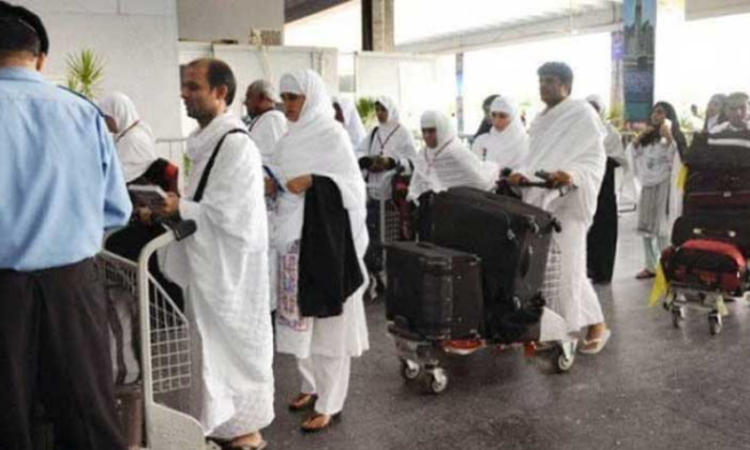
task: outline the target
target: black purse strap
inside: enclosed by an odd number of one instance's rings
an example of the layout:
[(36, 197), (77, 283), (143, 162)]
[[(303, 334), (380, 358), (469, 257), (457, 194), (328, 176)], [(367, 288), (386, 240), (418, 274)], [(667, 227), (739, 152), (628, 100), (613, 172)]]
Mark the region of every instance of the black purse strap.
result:
[(249, 136), (249, 133), (245, 129), (237, 128), (229, 131), (221, 137), (212, 154), (203, 172), (195, 193), (193, 196), (192, 201), (198, 203), (202, 200), (203, 195), (208, 182), (208, 179), (213, 168), (217, 156), (226, 137), (232, 134), (241, 133)]

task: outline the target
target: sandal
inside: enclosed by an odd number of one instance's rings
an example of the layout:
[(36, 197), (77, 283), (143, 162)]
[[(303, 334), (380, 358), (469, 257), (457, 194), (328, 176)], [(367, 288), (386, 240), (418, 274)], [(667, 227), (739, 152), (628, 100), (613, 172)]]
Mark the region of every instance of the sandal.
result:
[(263, 439), (259, 444), (255, 445), (244, 444), (234, 445), (231, 444), (223, 448), (226, 450), (264, 450), (267, 446), (267, 442)]
[(606, 329), (600, 337), (591, 339), (585, 339), (582, 344), (579, 348), (579, 353), (586, 355), (595, 355), (601, 352), (608, 342), (612, 334), (610, 329)]
[[(333, 415), (327, 415), (316, 412), (305, 420), (302, 424), (301, 427), (302, 432), (307, 433), (316, 433), (327, 429), (333, 426), (334, 423), (341, 419), (341, 412), (337, 413)], [(329, 418), (320, 425), (313, 425), (313, 422), (325, 417)]]
[(643, 280), (653, 278), (657, 275), (652, 271), (648, 269), (645, 269), (643, 270), (637, 274), (635, 278), (639, 280)]
[(295, 399), (288, 404), (288, 408), (290, 411), (297, 412), (312, 409), (314, 405), (317, 400), (317, 394), (310, 394), (300, 393)]

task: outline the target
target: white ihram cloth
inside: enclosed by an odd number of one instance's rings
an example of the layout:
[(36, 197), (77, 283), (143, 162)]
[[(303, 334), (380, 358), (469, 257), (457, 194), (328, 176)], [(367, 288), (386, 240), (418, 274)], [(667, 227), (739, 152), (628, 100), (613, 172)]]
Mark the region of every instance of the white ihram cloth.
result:
[[(362, 140), (357, 152), (357, 158), (381, 156), (394, 159), (404, 175), (410, 175), (414, 167), (414, 161), (419, 157), (411, 134), (400, 122), (399, 110), (393, 100), (388, 97), (377, 97), (376, 102), (388, 111), (388, 119), (386, 123), (381, 123), (367, 135), (366, 139)], [(386, 198), (390, 197), (390, 186), (388, 182), (396, 169), (392, 171), (376, 173), (363, 171), (366, 180), (369, 197), (376, 200), (381, 200), (381, 188)]]
[(162, 263), (166, 274), (184, 289), (187, 297), (188, 312), (202, 339), (202, 363), (203, 399), (201, 420), (208, 435), (228, 439), (259, 430), (269, 425), (274, 417), (273, 405), (274, 383), (272, 368), (273, 343), (269, 304), (267, 255), (268, 241), (263, 179), (260, 155), (252, 140), (240, 133), (227, 135), (216, 159), (200, 204), (191, 201), (210, 157), (219, 140), (230, 130), (244, 127), (242, 121), (224, 113), (212, 121), (206, 128), (195, 132), (188, 138), (187, 153), (193, 164), (185, 195), (180, 202), (181, 218), (196, 221), (197, 230), (194, 235), (167, 248)]
[(248, 128), (251, 137), (259, 150), (262, 157), (263, 165), (268, 166), (271, 164), (274, 151), (276, 144), (287, 131), (287, 122), (286, 118), (282, 112), (275, 110), (269, 110), (253, 119)]
[(492, 103), (490, 109), (491, 113), (506, 113), (510, 118), (510, 123), (506, 129), (499, 131), (493, 126), (490, 131), (477, 137), (472, 146), (472, 152), (478, 156), (482, 161), (490, 161), (496, 163), (501, 170), (507, 168), (517, 170), (524, 160), (528, 151), (528, 135), (522, 122), (516, 106), (511, 99), (504, 97), (498, 97)]
[(143, 175), (152, 163), (158, 159), (155, 149), (155, 140), (152, 130), (145, 122), (141, 121), (134, 104), (128, 96), (116, 92), (108, 95), (100, 101), (98, 105), (103, 114), (112, 118), (115, 122), (118, 132), (113, 136), (126, 183), (130, 183)]
[[(530, 179), (534, 179), (534, 173), (540, 170), (549, 172), (563, 171), (570, 175), (576, 188), (561, 197), (558, 192), (536, 188), (524, 189), (523, 200), (548, 211), (562, 222), (562, 232), (553, 234), (553, 245), (561, 251), (560, 284), (557, 297), (549, 299), (551, 309), (565, 317), (568, 333), (576, 333), (583, 327), (605, 321), (600, 304), (586, 273), (586, 250), (587, 234), (597, 208), (597, 200), (606, 166), (606, 156), (603, 144), (605, 132), (602, 122), (587, 102), (567, 99), (537, 116), (529, 128), (530, 148), (528, 157), (519, 172)], [(546, 333), (544, 319), (542, 325), (542, 335)]]
[[(354, 244), (362, 273), (367, 274), (363, 260), (369, 241), (366, 225), (366, 200), (365, 187), (347, 133), (334, 118), (331, 100), (319, 75), (309, 69), (285, 74), (281, 80), (281, 92), (305, 95), (305, 101), (298, 122), (289, 122), (289, 131), (280, 141), (274, 156), (274, 164), (284, 185), (295, 178), (306, 175), (315, 175), (329, 178), (336, 184), (341, 194), (344, 207), (348, 212)], [(339, 316), (327, 318), (299, 317), (296, 295), (283, 295), (282, 290), (287, 281), (297, 284), (297, 272), (285, 269), (282, 262), (280, 273), (276, 336), (277, 350), (303, 359), (315, 354), (335, 358), (359, 356), (370, 347), (362, 297), (365, 287), (365, 283), (344, 302), (343, 313)], [(283, 261), (303, 235), (305, 195), (295, 195), (285, 191), (279, 196), (273, 242)], [(294, 280), (285, 280), (293, 272)]]
[(416, 201), (423, 193), (431, 191), (437, 193), (457, 186), (472, 187), (489, 191), (494, 187), (499, 175), (499, 167), (493, 162), (483, 162), (458, 140), (447, 116), (439, 112), (429, 111), (422, 114), (421, 125), (423, 129), (437, 129), (437, 144), (436, 148), (425, 147), (416, 161), (414, 174), (411, 180), (408, 197), (409, 201)]
[[(254, 118), (248, 127), (250, 135), (260, 152), (263, 165), (269, 168), (273, 174), (275, 172), (272, 165), (274, 150), (278, 142), (287, 130), (287, 120), (282, 112), (275, 110), (269, 110)], [(276, 290), (272, 287), (275, 287), (277, 279), (277, 264), (278, 256), (276, 251), (269, 245), (269, 283), (271, 287), (269, 296), (270, 306), (273, 312), (276, 308)], [(266, 203), (268, 218), (269, 237), (273, 235), (273, 216), (276, 208), (275, 201), (271, 198), (267, 198)], [(268, 178), (267, 174), (264, 173), (264, 177)]]

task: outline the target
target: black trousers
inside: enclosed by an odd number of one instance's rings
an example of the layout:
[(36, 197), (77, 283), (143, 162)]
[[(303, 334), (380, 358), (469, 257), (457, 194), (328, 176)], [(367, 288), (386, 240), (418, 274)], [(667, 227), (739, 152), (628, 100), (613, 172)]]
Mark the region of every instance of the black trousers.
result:
[(103, 281), (92, 258), (73, 265), (30, 272), (0, 270), (0, 390), (3, 400), (0, 409), (0, 448), (4, 450), (32, 450), (31, 424), (35, 403), (41, 402), (54, 420), (57, 448), (68, 450), (124, 450), (126, 447), (120, 431), (116, 409)]
[(588, 273), (594, 283), (608, 283), (612, 281), (616, 257), (618, 234), (618, 208), (615, 187), (615, 170), (618, 165), (608, 158), (607, 168), (598, 198), (598, 203), (592, 226), (589, 230), (587, 240), (587, 263)]

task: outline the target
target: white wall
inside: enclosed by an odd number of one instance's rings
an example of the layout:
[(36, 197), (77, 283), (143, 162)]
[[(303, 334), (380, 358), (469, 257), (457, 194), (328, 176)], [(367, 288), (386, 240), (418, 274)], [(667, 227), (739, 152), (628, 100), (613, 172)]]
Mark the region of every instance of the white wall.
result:
[(18, 3), (38, 13), (47, 27), (51, 42), (49, 60), (44, 75), (52, 81), (63, 83), (65, 78), (67, 55), (88, 48), (103, 56), (106, 61), (104, 79), (98, 91), (99, 95), (114, 90), (123, 92), (132, 98), (140, 112), (143, 119), (151, 125), (157, 137), (180, 136), (180, 112), (176, 6), (174, 0), (22, 0)]
[(284, 28), (284, 45), (301, 46), (332, 47), (344, 52), (351, 52), (360, 51), (362, 47), (362, 22), (361, 17), (362, 9), (360, 0), (353, 0), (320, 13), (286, 24)]
[(177, 0), (179, 28), (179, 36), (181, 40), (203, 41), (234, 40), (242, 44), (249, 43), (249, 29), (271, 29), (282, 30), (284, 26), (284, 0)]

